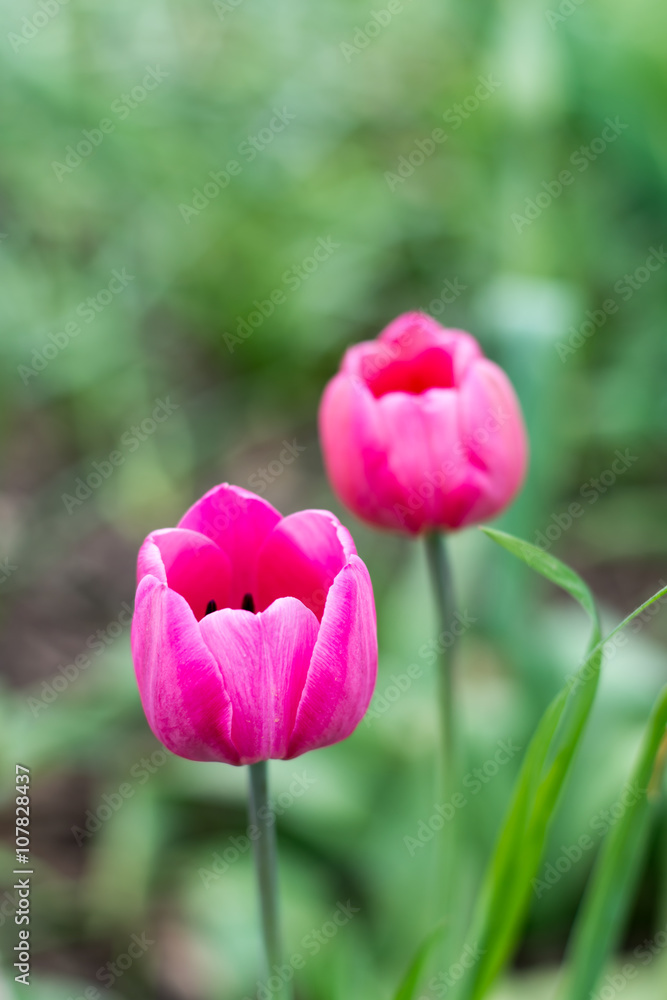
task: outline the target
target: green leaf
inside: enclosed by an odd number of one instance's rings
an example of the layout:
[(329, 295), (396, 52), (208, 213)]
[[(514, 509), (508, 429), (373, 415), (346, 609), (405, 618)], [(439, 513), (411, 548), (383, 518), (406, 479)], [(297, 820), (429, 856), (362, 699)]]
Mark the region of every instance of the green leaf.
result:
[[(527, 750), (507, 814), (485, 876), (469, 939), (480, 948), (482, 957), (464, 981), (462, 995), (469, 1000), (480, 1000), (505, 965), (515, 946), (531, 897), (532, 884), (539, 867), (552, 818), (593, 703), (599, 679), (604, 646), (600, 639), (599, 619), (592, 595), (583, 581), (563, 563), (532, 545), (501, 532), (484, 528), (485, 533), (538, 572), (570, 593), (591, 616), (593, 628), (589, 652), (582, 666), (547, 709)], [(606, 641), (666, 592), (665, 587), (624, 620)]]
[(393, 1000), (413, 1000), (420, 980), (427, 962), (436, 946), (443, 936), (445, 929), (444, 923), (440, 923), (428, 935), (417, 950), (411, 963), (395, 995)]
[(618, 802), (625, 810), (617, 823), (606, 837), (571, 937), (569, 949), (570, 965), (561, 995), (568, 1000), (589, 1000), (611, 954), (619, 939), (636, 886), (659, 794), (661, 773), (664, 766), (665, 737), (667, 732), (667, 687), (661, 694), (647, 726), (637, 764), (629, 784), (634, 796), (628, 805), (627, 798), (621, 797)]
[(593, 597), (588, 587), (576, 572), (556, 558), (528, 542), (496, 529), (482, 527), (481, 531), (537, 572), (568, 593), (581, 604), (592, 620), (594, 629), (593, 645), (600, 641), (601, 635), (598, 613)]

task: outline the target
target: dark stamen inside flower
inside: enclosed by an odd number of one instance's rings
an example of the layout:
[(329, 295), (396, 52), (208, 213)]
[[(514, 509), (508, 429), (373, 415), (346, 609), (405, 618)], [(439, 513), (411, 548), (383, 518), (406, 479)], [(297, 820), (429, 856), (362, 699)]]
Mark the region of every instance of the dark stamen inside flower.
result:
[(215, 600), (210, 600), (206, 607), (205, 616), (208, 615), (217, 610), (217, 608)]
[(246, 593), (243, 598), (241, 606), (241, 609), (248, 611), (254, 614), (255, 612), (255, 606), (253, 598), (250, 593)]

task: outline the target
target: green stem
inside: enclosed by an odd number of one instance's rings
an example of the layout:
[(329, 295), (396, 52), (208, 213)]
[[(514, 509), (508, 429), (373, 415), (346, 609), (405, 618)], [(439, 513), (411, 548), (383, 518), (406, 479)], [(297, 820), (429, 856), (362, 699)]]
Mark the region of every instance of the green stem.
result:
[[(454, 713), (454, 676), (453, 672), (454, 644), (445, 649), (441, 642), (441, 650), (438, 677), (441, 742), (441, 752), (439, 764), (439, 787), (442, 803), (450, 803), (457, 789), (457, 743)], [(434, 532), (425, 537), (427, 554), (442, 632), (454, 636), (455, 606), (451, 569), (445, 536)], [(437, 902), (439, 915), (452, 927), (453, 919), (456, 840), (453, 819), (444, 824), (441, 839), (441, 866), (442, 890)]]
[[(250, 822), (259, 832), (253, 840), (261, 909), (263, 937), (266, 963), (266, 973), (268, 977), (274, 975), (273, 968), (280, 968), (282, 951), (281, 946), (278, 913), (277, 858), (275, 827), (275, 819), (269, 807), (267, 782), (268, 762), (262, 761), (249, 766), (250, 778), (250, 798), (249, 802)], [(290, 986), (284, 985), (281, 991), (274, 995), (288, 1000), (292, 996)]]

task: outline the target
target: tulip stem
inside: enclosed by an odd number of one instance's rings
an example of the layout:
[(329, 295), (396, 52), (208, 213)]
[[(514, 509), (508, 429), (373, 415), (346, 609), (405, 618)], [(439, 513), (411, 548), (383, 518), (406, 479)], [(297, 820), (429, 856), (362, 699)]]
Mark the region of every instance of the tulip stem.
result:
[[(441, 754), (439, 764), (439, 784), (442, 803), (450, 805), (456, 791), (457, 769), (457, 744), (454, 714), (454, 677), (453, 673), (455, 630), (455, 604), (451, 568), (446, 540), (442, 533), (434, 532), (426, 536), (426, 549), (442, 632), (439, 645), (440, 659), (438, 679), (441, 741)], [(453, 820), (445, 821), (441, 838), (441, 858), (440, 863), (442, 894), (437, 901), (439, 916), (449, 924), (453, 919), (456, 840)], [(446, 649), (444, 643), (445, 635), (452, 636), (452, 641)]]
[[(249, 766), (250, 778), (250, 790), (249, 807), (251, 827), (255, 827), (257, 832), (253, 838), (262, 920), (262, 927), (266, 964), (266, 976), (271, 978), (274, 968), (281, 968), (281, 946), (278, 913), (277, 861), (275, 821), (268, 802), (268, 761), (261, 761)], [(289, 987), (284, 985), (282, 991), (274, 995), (288, 999), (292, 995)]]

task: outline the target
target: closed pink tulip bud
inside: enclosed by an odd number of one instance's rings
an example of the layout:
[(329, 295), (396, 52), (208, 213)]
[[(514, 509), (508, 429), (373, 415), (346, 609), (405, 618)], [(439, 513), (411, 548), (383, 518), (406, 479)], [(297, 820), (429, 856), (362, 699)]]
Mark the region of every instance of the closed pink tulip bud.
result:
[(354, 345), (345, 354), (340, 371), (327, 386), (319, 409), (320, 433), (326, 468), (333, 487), (341, 501), (362, 519), (379, 526), (411, 533), (459, 529), (497, 515), (512, 501), (522, 484), (527, 464), (527, 438), (518, 399), (504, 371), (484, 357), (475, 339), (466, 332), (443, 329), (433, 318), (417, 312), (399, 316), (375, 340)]
[(209, 491), (184, 515), (177, 528), (154, 531), (144, 541), (138, 557), (138, 585), (132, 632), (132, 653), (144, 711), (155, 736), (173, 752), (188, 759), (250, 764), (271, 758), (288, 759), (347, 738), (362, 719), (372, 696), (377, 670), (376, 620), (371, 580), (348, 531), (327, 511), (307, 510), (283, 518), (269, 503), (244, 489), (224, 484)]

